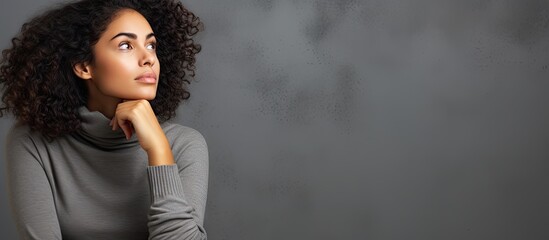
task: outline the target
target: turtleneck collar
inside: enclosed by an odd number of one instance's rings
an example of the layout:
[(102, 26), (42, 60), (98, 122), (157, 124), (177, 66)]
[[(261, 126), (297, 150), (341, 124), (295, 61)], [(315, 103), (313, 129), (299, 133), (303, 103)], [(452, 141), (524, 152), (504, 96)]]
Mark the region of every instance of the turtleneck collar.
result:
[(81, 129), (77, 130), (76, 134), (83, 138), (88, 143), (104, 150), (116, 150), (135, 146), (139, 144), (138, 139), (135, 133), (132, 136), (128, 141), (120, 128), (115, 131), (113, 131), (111, 126), (109, 126), (110, 120), (104, 115), (101, 112), (97, 111), (90, 112), (86, 106), (81, 106), (79, 110), (80, 117), (82, 122)]

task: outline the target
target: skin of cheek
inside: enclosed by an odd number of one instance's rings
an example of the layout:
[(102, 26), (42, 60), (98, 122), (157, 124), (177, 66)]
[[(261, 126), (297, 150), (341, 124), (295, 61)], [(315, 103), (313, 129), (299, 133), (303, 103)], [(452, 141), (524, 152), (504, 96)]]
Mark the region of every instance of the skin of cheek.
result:
[[(149, 72), (152, 70), (148, 67), (140, 67), (137, 63), (139, 60), (135, 57), (133, 53), (120, 56), (122, 54), (106, 54), (98, 53), (96, 55), (92, 79), (93, 83), (99, 92), (106, 97), (111, 97), (130, 100), (133, 99), (144, 99), (151, 100), (155, 98), (159, 79), (157, 79), (157, 84), (146, 84), (135, 81), (136, 77), (145, 72)], [(155, 63), (152, 68), (155, 73), (159, 75), (159, 66), (158, 59), (155, 59)]]

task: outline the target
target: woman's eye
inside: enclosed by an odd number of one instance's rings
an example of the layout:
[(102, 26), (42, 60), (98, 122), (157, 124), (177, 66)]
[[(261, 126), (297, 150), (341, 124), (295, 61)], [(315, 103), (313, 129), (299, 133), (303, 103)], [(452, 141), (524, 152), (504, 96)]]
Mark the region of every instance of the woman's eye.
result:
[(127, 50), (131, 49), (131, 45), (128, 43), (124, 42), (119, 45), (119, 49)]
[(147, 45), (147, 49), (151, 50), (155, 50), (157, 46), (156, 43), (151, 43)]

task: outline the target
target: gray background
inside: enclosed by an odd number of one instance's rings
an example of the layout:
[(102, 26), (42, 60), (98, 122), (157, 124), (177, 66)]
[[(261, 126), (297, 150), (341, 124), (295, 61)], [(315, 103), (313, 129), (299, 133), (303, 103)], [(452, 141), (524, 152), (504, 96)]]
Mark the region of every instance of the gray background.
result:
[[(517, 0), (493, 1), (454, 0), (377, 0), (373, 1), (251, 0), (218, 1), (193, 0), (186, 3), (204, 22), (206, 30), (198, 37), (204, 49), (198, 58), (197, 81), (191, 84), (192, 99), (180, 107), (177, 122), (197, 129), (206, 137), (210, 152), (210, 184), (205, 227), (212, 239), (549, 239), (549, 205), (549, 2)], [(52, 1), (19, 0), (15, 2), (3, 2), (0, 12), (1, 47), (5, 48), (23, 22)], [(1, 236), (15, 236), (15, 228), (11, 221), (6, 195), (2, 193), (0, 200)], [(3, 117), (0, 121), (0, 135), (3, 148), (5, 133), (13, 121)], [(2, 163), (2, 183), (0, 191), (5, 192), (5, 169)]]

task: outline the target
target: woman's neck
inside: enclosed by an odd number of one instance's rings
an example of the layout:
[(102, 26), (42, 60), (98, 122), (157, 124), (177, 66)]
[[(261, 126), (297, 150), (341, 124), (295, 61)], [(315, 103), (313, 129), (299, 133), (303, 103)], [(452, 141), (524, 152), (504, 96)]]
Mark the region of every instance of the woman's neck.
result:
[(101, 102), (88, 100), (87, 107), (91, 113), (93, 111), (98, 111), (102, 113), (105, 116), (110, 119), (112, 119), (116, 111), (116, 109), (119, 103), (122, 102), (122, 99), (116, 99), (112, 98), (112, 99), (105, 100)]

